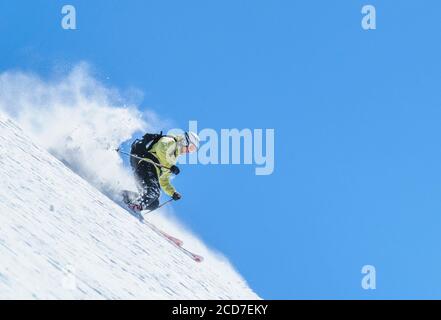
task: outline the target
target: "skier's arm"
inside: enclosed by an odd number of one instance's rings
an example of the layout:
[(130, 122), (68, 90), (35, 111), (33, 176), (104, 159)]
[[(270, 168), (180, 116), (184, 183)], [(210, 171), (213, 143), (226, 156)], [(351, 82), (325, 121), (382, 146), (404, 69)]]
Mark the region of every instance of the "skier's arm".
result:
[(171, 197), (176, 191), (176, 190), (171, 183), (170, 180), (171, 173), (167, 171), (162, 173), (159, 179), (159, 182), (161, 187), (164, 191), (165, 193)]
[[(165, 138), (160, 140), (157, 144), (156, 148), (156, 155), (158, 159), (161, 164), (167, 167), (172, 167), (174, 160), (174, 152), (176, 148), (174, 139)], [(168, 169), (162, 169), (161, 171), (162, 173), (159, 178), (159, 182), (161, 187), (164, 191), (164, 192), (170, 196), (172, 196), (176, 191), (170, 181), (171, 173)]]

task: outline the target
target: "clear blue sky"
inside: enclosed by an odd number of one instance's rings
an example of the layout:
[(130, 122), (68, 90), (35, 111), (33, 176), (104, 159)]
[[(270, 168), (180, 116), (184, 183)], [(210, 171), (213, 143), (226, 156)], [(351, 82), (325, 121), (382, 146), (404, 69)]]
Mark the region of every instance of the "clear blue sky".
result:
[[(0, 0), (0, 71), (16, 68), (49, 74), (55, 63), (73, 64), (83, 60), (92, 64), (107, 83), (120, 89), (135, 87), (147, 93), (142, 104), (185, 128), (189, 120), (198, 120), (200, 127), (220, 128), (274, 128), (276, 132), (276, 161), (274, 175), (255, 176), (253, 166), (187, 166), (175, 181), (185, 198), (174, 205), (181, 218), (207, 243), (227, 255), (256, 292), (264, 298), (441, 298), (441, 86), (441, 29), (439, 1), (250, 1), (109, 1), (14, 1)], [(70, 32), (60, 29), (61, 6), (67, 3), (76, 5), (78, 30)], [(373, 3), (377, 9), (377, 30), (367, 32), (361, 29), (361, 6)], [(361, 267), (370, 263), (377, 268), (377, 291), (366, 291), (361, 288)]]

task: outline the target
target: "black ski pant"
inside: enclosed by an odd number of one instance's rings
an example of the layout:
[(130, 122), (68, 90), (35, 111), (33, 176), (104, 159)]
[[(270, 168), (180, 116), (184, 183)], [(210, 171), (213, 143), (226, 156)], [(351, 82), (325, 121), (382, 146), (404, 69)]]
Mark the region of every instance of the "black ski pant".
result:
[(160, 190), (160, 186), (158, 177), (155, 165), (149, 162), (140, 160), (132, 157), (131, 162), (132, 169), (134, 173), (136, 183), (140, 197), (138, 199), (144, 210), (152, 210), (156, 209), (159, 205)]

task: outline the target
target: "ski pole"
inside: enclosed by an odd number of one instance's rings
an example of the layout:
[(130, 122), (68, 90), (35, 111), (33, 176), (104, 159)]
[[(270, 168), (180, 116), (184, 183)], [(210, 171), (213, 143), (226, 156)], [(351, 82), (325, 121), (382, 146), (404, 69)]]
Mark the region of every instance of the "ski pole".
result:
[(115, 151), (125, 155), (127, 155), (134, 158), (142, 161), (146, 161), (150, 162), (156, 166), (166, 169), (170, 170), (170, 168), (161, 164), (155, 162), (149, 159), (143, 158), (137, 156), (123, 151), (118, 148), (114, 150)]

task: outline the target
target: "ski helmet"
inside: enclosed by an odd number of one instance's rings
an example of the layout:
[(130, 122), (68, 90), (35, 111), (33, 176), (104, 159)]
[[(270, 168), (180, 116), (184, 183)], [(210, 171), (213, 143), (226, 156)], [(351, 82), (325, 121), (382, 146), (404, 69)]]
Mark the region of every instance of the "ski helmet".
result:
[(184, 135), (186, 143), (186, 146), (189, 147), (190, 145), (194, 145), (196, 148), (197, 150), (199, 147), (200, 139), (198, 135), (195, 133), (191, 131), (187, 131), (189, 132), (185, 132)]

